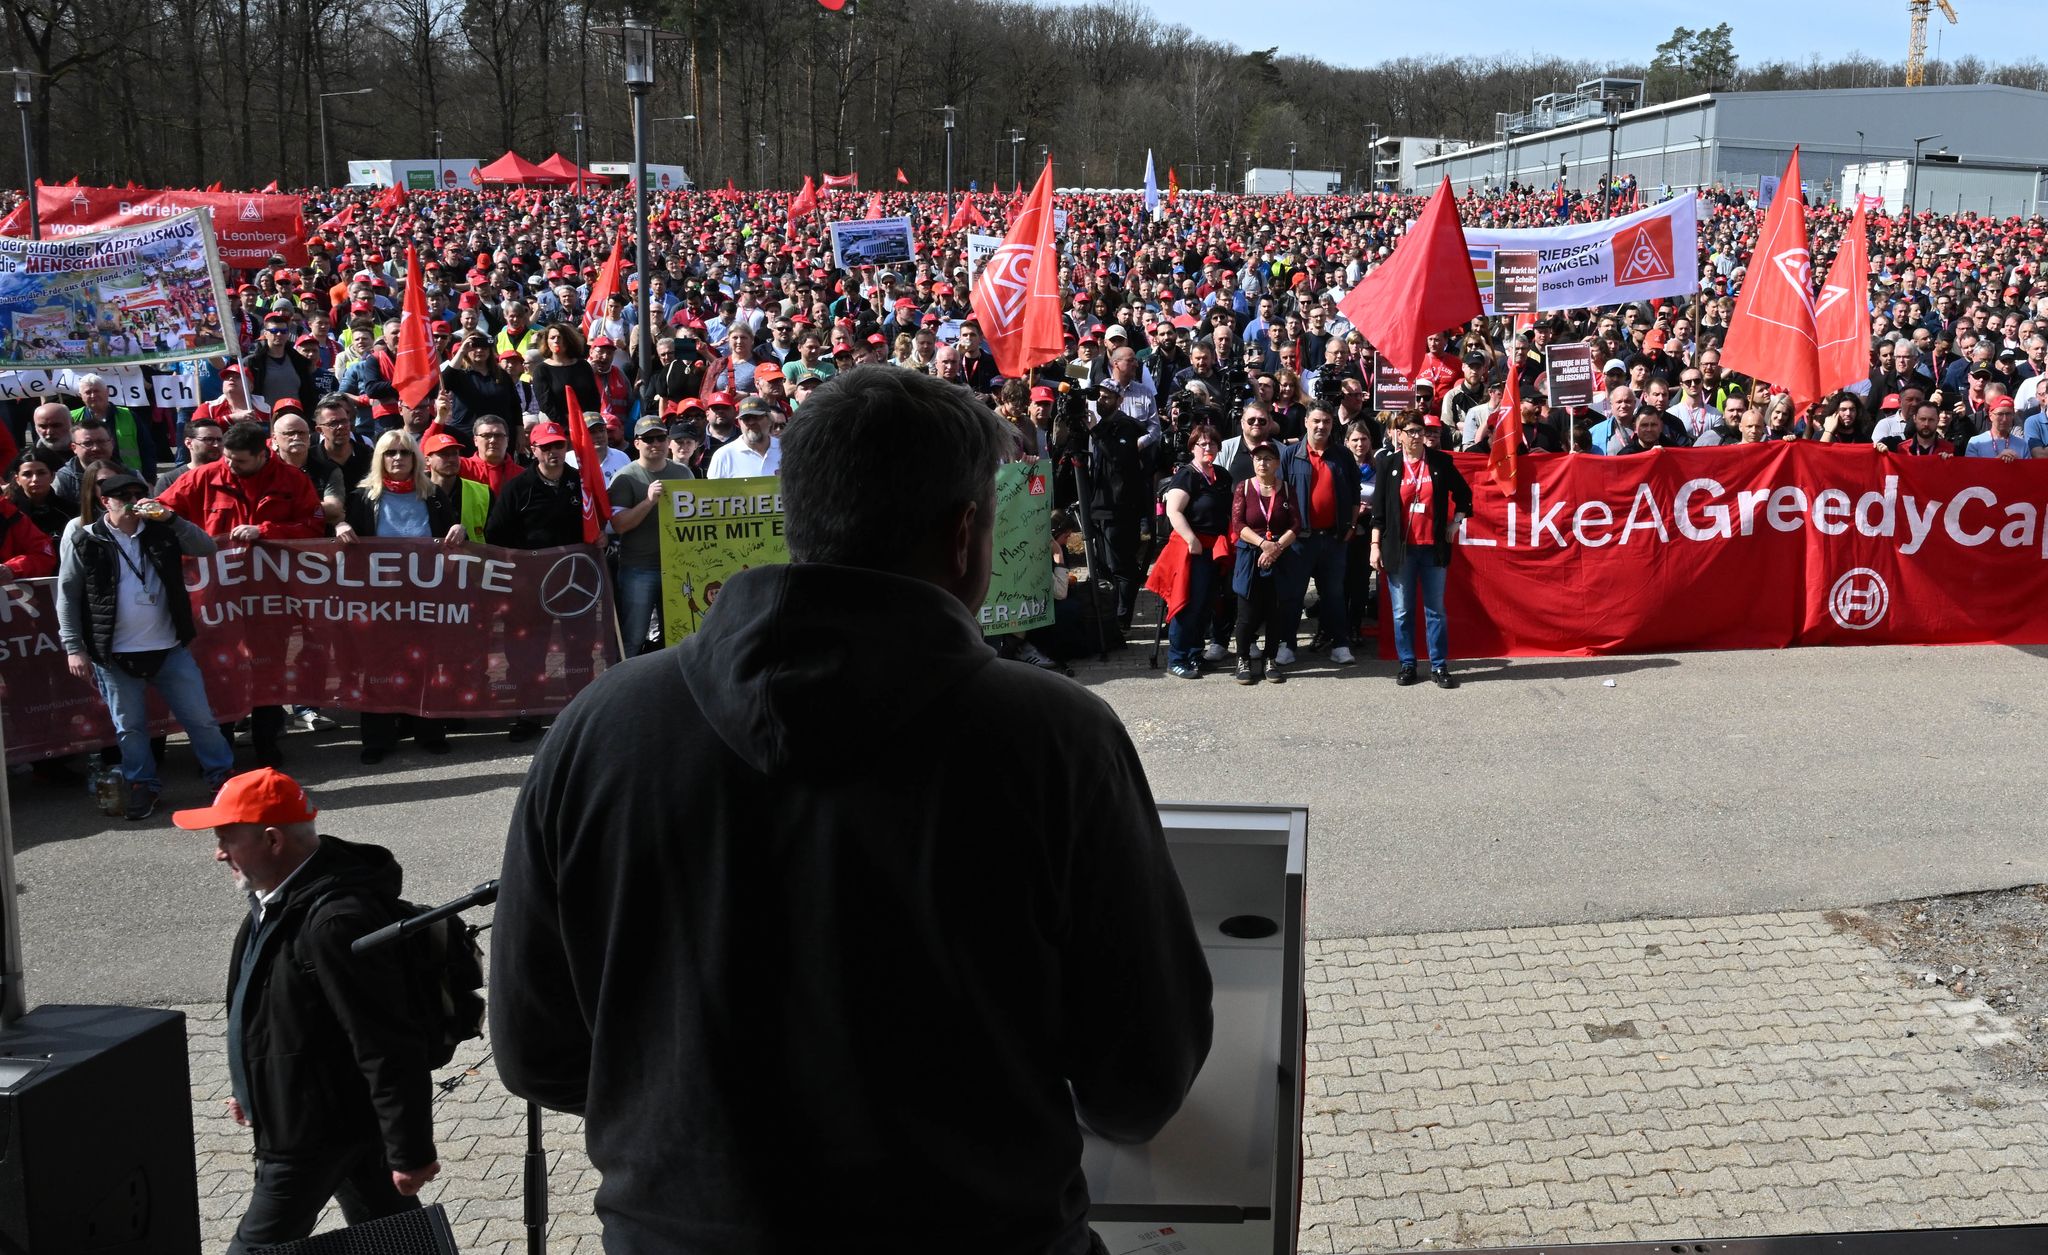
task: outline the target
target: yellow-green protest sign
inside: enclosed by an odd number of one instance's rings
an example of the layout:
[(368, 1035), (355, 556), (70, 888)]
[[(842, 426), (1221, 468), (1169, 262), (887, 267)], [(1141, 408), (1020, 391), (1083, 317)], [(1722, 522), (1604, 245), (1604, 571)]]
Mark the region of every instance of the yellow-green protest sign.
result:
[(1053, 622), (1050, 504), (1050, 482), (1039, 466), (1014, 462), (998, 467), (992, 569), (988, 594), (978, 616), (983, 635), (1012, 634), (1048, 625)]
[(738, 572), (755, 567), (788, 562), (780, 478), (772, 476), (734, 479), (665, 481), (668, 490), (659, 505), (665, 639), (671, 644), (697, 631), (725, 582)]

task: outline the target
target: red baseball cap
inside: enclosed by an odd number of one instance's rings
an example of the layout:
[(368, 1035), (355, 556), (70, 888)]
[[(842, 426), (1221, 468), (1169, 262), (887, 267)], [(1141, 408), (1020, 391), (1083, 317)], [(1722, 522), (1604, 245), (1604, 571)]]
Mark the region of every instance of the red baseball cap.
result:
[(544, 421), (536, 424), (529, 433), (529, 445), (535, 448), (554, 443), (568, 443), (568, 437), (561, 426), (551, 421)]
[(173, 812), (173, 824), (184, 830), (205, 830), (231, 824), (251, 823), (274, 826), (312, 821), (317, 815), (302, 787), (294, 779), (272, 768), (260, 768), (230, 778), (221, 788), (210, 807)]
[(422, 455), (430, 455), (449, 449), (461, 450), (461, 442), (451, 435), (444, 433), (436, 433), (425, 438), (421, 445)]
[(1032, 388), (1030, 398), (1031, 402), (1055, 402), (1057, 394), (1054, 389), (1049, 386), (1039, 385)]
[(737, 407), (738, 401), (737, 395), (730, 391), (721, 390), (712, 393), (708, 400), (708, 405), (714, 407), (718, 406)]

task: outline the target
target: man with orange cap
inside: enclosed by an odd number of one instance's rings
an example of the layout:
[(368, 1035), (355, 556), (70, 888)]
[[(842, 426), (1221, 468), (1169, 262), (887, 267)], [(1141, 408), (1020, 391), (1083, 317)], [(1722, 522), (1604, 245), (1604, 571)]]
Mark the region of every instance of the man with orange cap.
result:
[(229, 1247), (230, 1255), (308, 1236), (331, 1197), (351, 1225), (418, 1207), (417, 1192), (437, 1175), (427, 1033), (409, 997), (402, 946), (387, 946), (352, 955), (352, 942), (399, 917), (402, 871), (388, 849), (318, 834), (315, 810), (296, 780), (265, 767), (226, 780), (210, 807), (174, 812), (174, 824), (186, 830), (214, 830), (216, 861), (226, 866), (250, 904), (231, 951), (226, 1037), (231, 1088), (227, 1115), (253, 1132), (256, 1163), (252, 1199)]

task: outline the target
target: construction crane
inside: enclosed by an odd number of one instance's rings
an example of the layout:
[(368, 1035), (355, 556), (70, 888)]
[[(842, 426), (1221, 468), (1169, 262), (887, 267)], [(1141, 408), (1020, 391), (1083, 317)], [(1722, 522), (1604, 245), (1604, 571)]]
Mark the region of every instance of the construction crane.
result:
[(1908, 0), (1911, 19), (1909, 49), (1906, 67), (1906, 87), (1918, 87), (1924, 85), (1928, 27), (1931, 7), (1937, 4), (1951, 26), (1957, 23), (1957, 14), (1949, 0)]

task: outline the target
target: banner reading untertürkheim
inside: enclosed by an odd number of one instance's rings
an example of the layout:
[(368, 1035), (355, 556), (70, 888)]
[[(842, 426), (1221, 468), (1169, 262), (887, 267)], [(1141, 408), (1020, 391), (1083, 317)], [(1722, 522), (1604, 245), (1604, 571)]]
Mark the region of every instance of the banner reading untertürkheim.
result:
[(188, 211), (142, 226), (40, 241), (0, 236), (0, 368), (153, 365), (236, 353), (232, 330), (219, 316), (225, 297), (212, 228), (203, 212)]
[[(1652, 298), (1693, 295), (1698, 289), (1697, 201), (1693, 195), (1682, 195), (1668, 202), (1628, 215), (1594, 222), (1528, 229), (1464, 228), (1467, 245), (1474, 255), (1475, 274), (1490, 273), (1493, 283), (1480, 282), (1483, 309), (1488, 315), (1528, 307), (1525, 300), (1510, 300), (1497, 310), (1496, 297), (1502, 293), (1502, 255), (1534, 252), (1536, 256), (1536, 311), (1630, 302)], [(1520, 275), (1514, 273), (1519, 295), (1527, 295)]]
[(698, 631), (725, 582), (743, 569), (789, 562), (785, 537), (781, 480), (771, 476), (733, 479), (668, 481), (669, 490), (657, 505), (662, 569), (664, 637), (670, 645)]
[(988, 592), (977, 618), (985, 636), (1023, 632), (1050, 624), (1053, 620), (1050, 497), (1048, 480), (1038, 468), (1021, 463), (1006, 463), (997, 469), (996, 506), (991, 577)]

